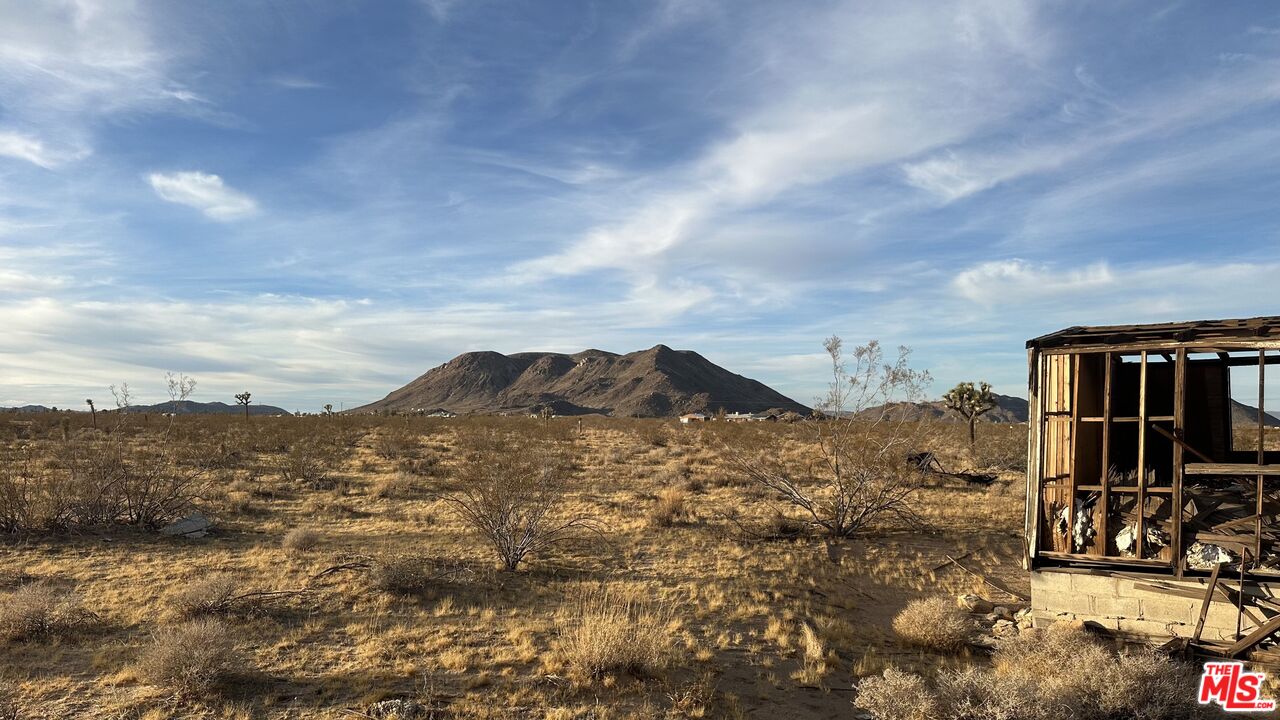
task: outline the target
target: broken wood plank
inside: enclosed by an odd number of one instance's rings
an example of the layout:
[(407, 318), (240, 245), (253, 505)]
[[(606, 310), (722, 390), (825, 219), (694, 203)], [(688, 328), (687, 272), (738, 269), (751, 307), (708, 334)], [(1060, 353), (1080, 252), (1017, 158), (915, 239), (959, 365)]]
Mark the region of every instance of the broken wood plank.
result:
[(1013, 590), (1002, 584), (996, 582), (962, 564), (956, 559), (947, 554), (948, 563), (955, 565), (971, 575), (981, 580), (986, 584), (1006, 594), (1016, 598), (1024, 602), (1030, 602), (1030, 597), (1022, 593)]
[(1271, 476), (1280, 475), (1280, 464), (1219, 463), (1185, 463), (1185, 471), (1186, 475), (1264, 475)]
[(1188, 444), (1183, 440), (1173, 433), (1162, 427), (1153, 423), (1149, 427), (1173, 442), (1184, 450), (1194, 455), (1199, 458), (1205, 463), (1214, 463), (1213, 459)]
[(1243, 652), (1252, 648), (1273, 634), (1280, 629), (1280, 615), (1275, 615), (1246, 636), (1229, 647), (1224, 652), (1225, 657), (1234, 658)]
[(1203, 599), (1199, 615), (1192, 638), (1192, 642), (1199, 643), (1206, 618), (1214, 595), (1217, 587), (1221, 565), (1218, 564), (1213, 567)]

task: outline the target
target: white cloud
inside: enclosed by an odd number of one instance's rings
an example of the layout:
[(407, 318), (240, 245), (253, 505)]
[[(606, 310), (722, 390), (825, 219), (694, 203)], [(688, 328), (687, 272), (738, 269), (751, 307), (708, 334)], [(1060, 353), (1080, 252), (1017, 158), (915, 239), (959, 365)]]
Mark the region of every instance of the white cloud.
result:
[(170, 173), (152, 173), (147, 178), (152, 187), (161, 199), (199, 209), (209, 218), (220, 221), (231, 221), (251, 216), (257, 213), (258, 207), (254, 199), (225, 185), (220, 176), (196, 171), (185, 171)]
[(1078, 269), (1061, 269), (1045, 264), (1037, 265), (1018, 259), (1006, 260), (985, 262), (965, 270), (955, 277), (951, 287), (961, 296), (984, 305), (1017, 305), (1033, 298), (1093, 290), (1114, 285), (1116, 276), (1104, 262)]
[(88, 150), (64, 148), (58, 149), (49, 147), (37, 137), (13, 131), (0, 130), (0, 156), (23, 160), (47, 169), (52, 169), (67, 162), (80, 159), (88, 154)]

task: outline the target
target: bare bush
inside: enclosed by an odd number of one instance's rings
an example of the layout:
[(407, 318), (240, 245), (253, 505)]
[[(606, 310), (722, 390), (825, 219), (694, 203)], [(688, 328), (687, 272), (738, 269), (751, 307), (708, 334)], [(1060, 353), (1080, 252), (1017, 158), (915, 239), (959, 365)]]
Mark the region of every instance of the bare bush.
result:
[(905, 642), (920, 647), (945, 652), (955, 652), (965, 647), (973, 631), (972, 623), (966, 615), (960, 611), (946, 597), (936, 596), (912, 601), (895, 617), (892, 624), (895, 632)]
[(484, 536), (496, 553), (503, 569), (513, 572), (529, 554), (543, 551), (576, 535), (582, 529), (599, 530), (586, 515), (564, 512), (569, 462), (564, 453), (553, 443), (535, 443), (492, 435), (473, 439), (473, 445), (458, 474), (464, 489), (455, 494), (441, 496), (467, 524)]
[(232, 573), (217, 573), (187, 583), (170, 596), (170, 605), (180, 617), (192, 618), (229, 612), (238, 594), (239, 581)]
[(661, 610), (639, 600), (631, 593), (606, 588), (585, 593), (559, 617), (560, 652), (572, 671), (584, 677), (600, 677), (607, 674), (623, 672), (646, 676), (656, 675), (671, 665), (675, 658), (672, 639), (667, 627), (671, 620), (670, 612)]
[(321, 535), (315, 530), (308, 528), (294, 528), (287, 533), (282, 539), (281, 544), (282, 548), (291, 552), (305, 552), (314, 549), (319, 543), (321, 539)]
[(832, 364), (832, 381), (823, 408), (825, 418), (804, 424), (811, 432), (811, 454), (801, 462), (789, 461), (774, 443), (752, 456), (730, 448), (730, 461), (742, 475), (771, 493), (774, 497), (802, 511), (810, 523), (832, 537), (850, 537), (877, 520), (891, 518), (916, 526), (921, 520), (913, 506), (924, 479), (923, 472), (906, 457), (926, 444), (931, 426), (905, 413), (900, 403), (920, 401), (930, 380), (928, 373), (909, 368), (909, 349), (902, 347), (895, 362), (886, 363), (878, 342), (855, 348), (853, 370), (846, 367), (840, 338), (832, 336), (824, 344)]
[(1161, 718), (1180, 720), (1215, 716), (1210, 708), (1197, 704), (1195, 668), (1145, 650), (1129, 654), (1118, 653), (1080, 630), (1068, 629), (1048, 632), (1028, 632), (1005, 641), (993, 656), (992, 668), (943, 672), (931, 684), (921, 677), (889, 668), (882, 677), (863, 680), (855, 702), (879, 720), (915, 720), (926, 717), (942, 720), (1034, 720), (1045, 716), (1063, 720), (1154, 720)]
[(236, 650), (232, 633), (226, 625), (218, 621), (206, 618), (162, 628), (155, 632), (150, 646), (142, 654), (138, 666), (141, 675), (149, 684), (166, 689), (177, 696), (190, 697), (205, 695), (219, 683), (225, 680), (232, 670), (243, 663)]
[(284, 455), (280, 457), (278, 467), (282, 478), (287, 482), (303, 484), (315, 488), (323, 488), (331, 473), (338, 464), (341, 454), (338, 448), (333, 445), (314, 439), (307, 439), (293, 443)]
[(61, 592), (52, 587), (42, 584), (29, 584), (0, 597), (0, 640), (13, 641), (41, 640), (64, 635), (77, 630), (93, 619), (93, 615), (82, 608), (79, 597), (73, 593)]
[(933, 691), (921, 676), (891, 667), (886, 669), (881, 676), (866, 678), (859, 685), (855, 704), (873, 715), (878, 720), (939, 720), (938, 704)]

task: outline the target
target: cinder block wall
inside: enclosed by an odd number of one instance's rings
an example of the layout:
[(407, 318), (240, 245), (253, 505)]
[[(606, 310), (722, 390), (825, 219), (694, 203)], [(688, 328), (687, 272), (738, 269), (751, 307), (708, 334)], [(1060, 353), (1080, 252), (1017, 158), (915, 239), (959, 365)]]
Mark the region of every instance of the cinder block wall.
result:
[[(1035, 626), (1042, 627), (1057, 621), (1078, 619), (1098, 624), (1109, 631), (1155, 638), (1192, 637), (1208, 581), (1204, 578), (1175, 578), (1164, 575), (1042, 568), (1031, 572), (1032, 617)], [(1203, 640), (1233, 642), (1236, 638), (1237, 609), (1219, 593), (1215, 593), (1202, 634)], [(1272, 598), (1280, 585), (1264, 583), (1255, 588), (1250, 581), (1246, 594)], [(1167, 593), (1139, 586), (1154, 583), (1176, 587), (1187, 595)], [(1224, 577), (1220, 582), (1234, 586), (1239, 583)], [(1242, 626), (1247, 631), (1252, 625), (1246, 615)]]

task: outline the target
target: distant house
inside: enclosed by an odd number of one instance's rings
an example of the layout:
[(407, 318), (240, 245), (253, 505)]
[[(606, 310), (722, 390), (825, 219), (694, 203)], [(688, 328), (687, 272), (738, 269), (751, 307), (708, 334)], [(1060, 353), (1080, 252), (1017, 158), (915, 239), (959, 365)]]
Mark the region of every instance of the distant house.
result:
[(724, 420), (732, 422), (746, 422), (760, 419), (751, 413), (735, 412), (732, 413), (726, 413), (724, 416)]
[(697, 412), (680, 415), (679, 420), (682, 424), (686, 424), (694, 422), (706, 422), (709, 418), (706, 414)]

